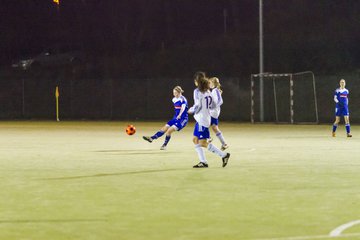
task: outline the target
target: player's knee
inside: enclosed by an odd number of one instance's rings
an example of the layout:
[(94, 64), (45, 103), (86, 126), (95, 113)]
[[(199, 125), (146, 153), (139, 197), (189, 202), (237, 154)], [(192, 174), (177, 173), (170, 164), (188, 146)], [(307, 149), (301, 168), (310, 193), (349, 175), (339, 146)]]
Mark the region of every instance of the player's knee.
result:
[(202, 147), (207, 148), (208, 144), (208, 143), (206, 139), (203, 139), (199, 140), (199, 143)]

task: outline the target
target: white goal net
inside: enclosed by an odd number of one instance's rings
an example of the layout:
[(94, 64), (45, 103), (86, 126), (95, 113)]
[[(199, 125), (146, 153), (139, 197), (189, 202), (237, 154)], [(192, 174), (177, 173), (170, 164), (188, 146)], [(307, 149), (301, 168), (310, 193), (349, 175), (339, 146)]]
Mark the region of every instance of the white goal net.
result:
[(260, 122), (293, 123), (318, 123), (318, 112), (316, 92), (315, 77), (312, 71), (305, 71), (307, 72), (293, 73), (281, 73), (277, 74), (271, 73), (251, 74), (251, 123)]

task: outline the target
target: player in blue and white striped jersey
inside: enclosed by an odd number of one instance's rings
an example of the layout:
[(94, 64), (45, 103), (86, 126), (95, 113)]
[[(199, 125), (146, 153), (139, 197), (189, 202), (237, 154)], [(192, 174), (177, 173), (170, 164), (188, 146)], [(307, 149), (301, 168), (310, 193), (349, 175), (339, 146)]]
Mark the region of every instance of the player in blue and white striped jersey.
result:
[(345, 126), (347, 134), (347, 137), (352, 137), (352, 136), (350, 132), (350, 126), (349, 115), (348, 100), (349, 90), (345, 88), (346, 83), (344, 79), (341, 79), (339, 83), (340, 87), (335, 90), (334, 96), (334, 100), (336, 104), (335, 113), (335, 121), (333, 125), (333, 127), (332, 136), (335, 137), (336, 135), (336, 130), (340, 121), (340, 117), (343, 116), (345, 121)]
[(174, 97), (172, 101), (174, 105), (175, 113), (172, 119), (165, 124), (161, 129), (152, 136), (143, 136), (143, 139), (151, 143), (153, 140), (157, 139), (166, 133), (165, 141), (164, 142), (160, 149), (161, 150), (165, 150), (168, 143), (170, 141), (171, 135), (174, 131), (179, 131), (185, 127), (187, 125), (188, 121), (188, 106), (187, 99), (181, 94), (184, 92), (180, 86), (176, 86), (175, 88), (174, 86), (173, 93)]
[(226, 153), (222, 151), (212, 144), (207, 141), (210, 137), (209, 129), (211, 120), (210, 111), (211, 108), (217, 104), (213, 102), (213, 100), (211, 93), (209, 90), (209, 81), (202, 72), (195, 73), (194, 80), (195, 84), (198, 88), (194, 90), (194, 106), (189, 109), (189, 113), (194, 115), (196, 122), (194, 130), (194, 136), (193, 141), (195, 145), (195, 149), (198, 155), (200, 162), (192, 167), (197, 168), (207, 168), (208, 164), (202, 147), (207, 148), (211, 152), (216, 154), (221, 157), (223, 162), (222, 166), (225, 167), (227, 164), (230, 157), (230, 153)]
[(223, 135), (218, 126), (219, 124), (219, 117), (221, 110), (220, 106), (223, 104), (222, 94), (221, 85), (219, 79), (215, 77), (213, 77), (209, 79), (211, 92), (213, 97), (213, 98), (217, 104), (210, 110), (211, 120), (211, 127), (216, 135), (220, 141), (222, 145), (221, 150), (224, 150), (228, 148), (228, 144), (227, 144)]

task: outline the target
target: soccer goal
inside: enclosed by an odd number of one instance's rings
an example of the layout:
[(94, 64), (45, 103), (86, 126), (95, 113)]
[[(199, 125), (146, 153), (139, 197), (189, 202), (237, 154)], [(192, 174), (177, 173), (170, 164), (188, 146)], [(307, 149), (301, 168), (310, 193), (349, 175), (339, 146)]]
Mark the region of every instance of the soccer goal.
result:
[[(267, 122), (283, 123), (316, 124), (319, 122), (318, 117), (318, 112), (316, 92), (315, 77), (312, 71), (305, 71), (307, 72), (291, 73), (281, 73), (277, 74), (271, 73), (251, 74), (251, 122), (253, 123), (262, 121)], [(260, 83), (262, 83), (262, 92), (260, 84)]]

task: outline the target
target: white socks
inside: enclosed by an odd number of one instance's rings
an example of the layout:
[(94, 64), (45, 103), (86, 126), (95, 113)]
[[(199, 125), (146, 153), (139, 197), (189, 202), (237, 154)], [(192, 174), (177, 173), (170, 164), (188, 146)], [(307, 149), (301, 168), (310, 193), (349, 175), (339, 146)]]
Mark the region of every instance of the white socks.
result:
[(226, 143), (224, 138), (222, 134), (222, 132), (218, 132), (216, 135), (220, 141), (222, 145), (225, 145)]
[[(200, 162), (208, 164), (207, 163), (207, 159), (206, 161), (205, 153), (203, 149), (200, 144), (196, 144), (195, 147), (195, 149), (198, 155)], [(223, 158), (224, 157), (226, 156), (226, 153), (222, 151), (212, 144), (210, 143), (207, 148), (210, 152), (214, 153)]]
[(204, 151), (203, 150), (203, 149), (200, 144), (196, 144), (195, 147), (195, 149), (198, 155), (200, 162), (208, 164), (207, 163), (207, 162)]
[(214, 153), (223, 158), (224, 157), (227, 155), (225, 154), (227, 153), (223, 152), (211, 143), (209, 143), (207, 148), (209, 151)]

